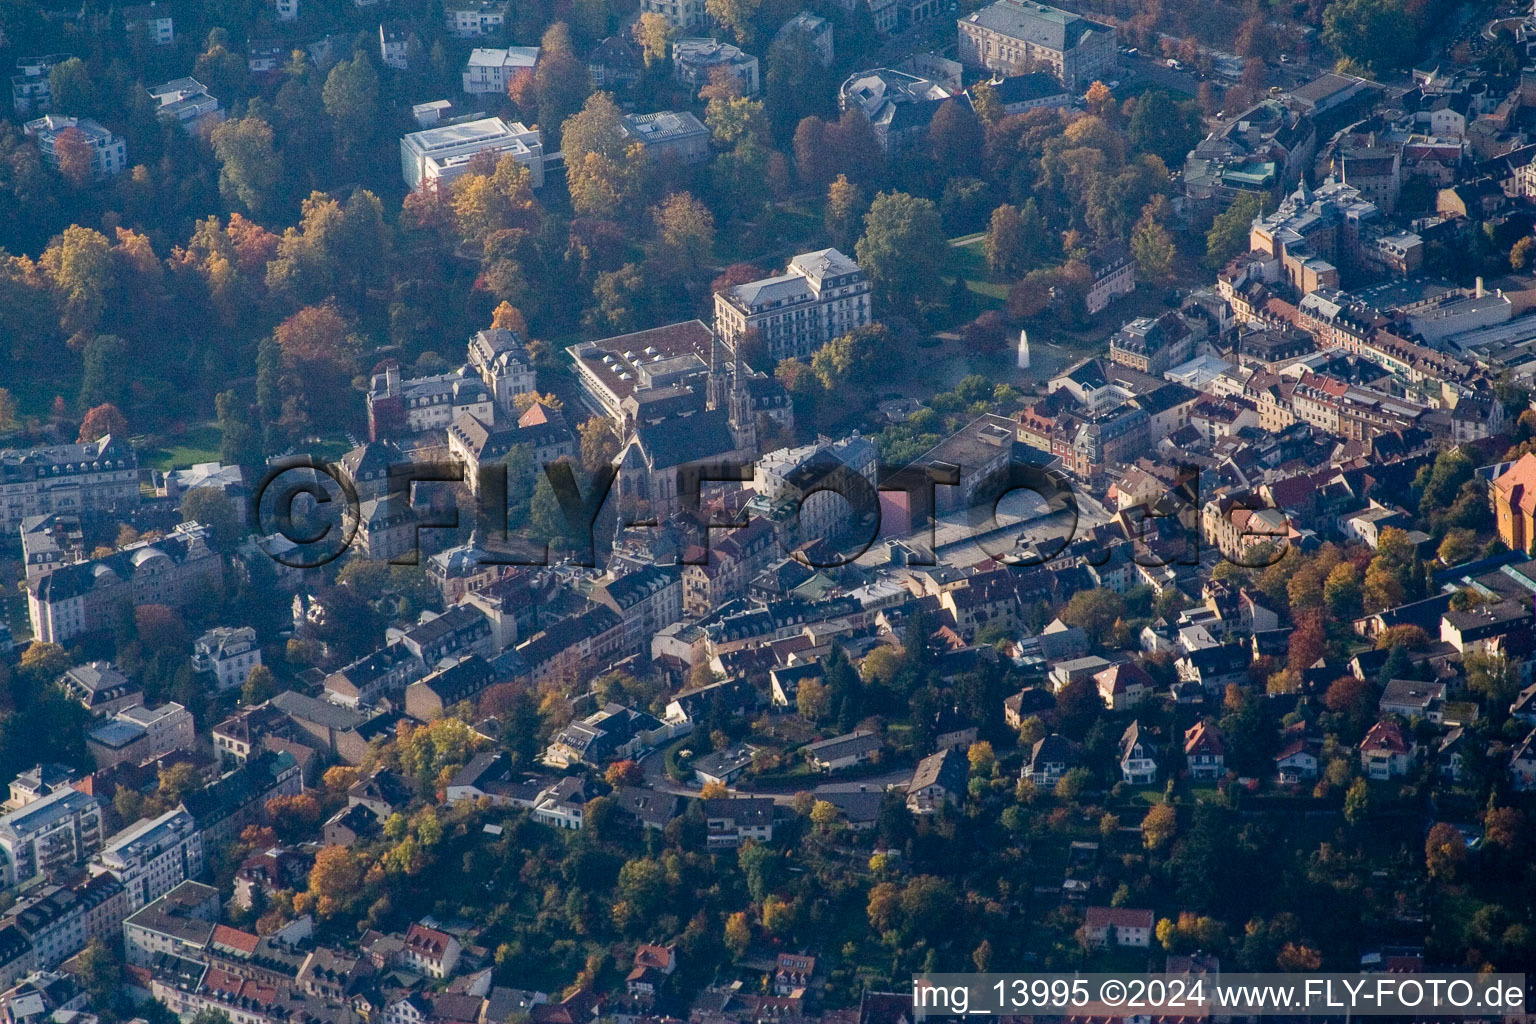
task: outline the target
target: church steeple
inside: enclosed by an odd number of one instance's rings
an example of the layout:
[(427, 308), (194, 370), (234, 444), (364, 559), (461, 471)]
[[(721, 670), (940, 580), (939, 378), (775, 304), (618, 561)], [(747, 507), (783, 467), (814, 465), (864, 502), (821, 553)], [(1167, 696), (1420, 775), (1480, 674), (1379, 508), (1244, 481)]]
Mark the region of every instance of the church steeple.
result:
[(749, 370), (740, 353), (739, 339), (733, 353), (734, 362), (729, 400), (729, 425), (737, 448), (757, 452), (757, 436), (756, 422), (747, 385)]
[(722, 363), (720, 352), (721, 345), (718, 337), (712, 334), (710, 346), (710, 361), (706, 387), (706, 408), (710, 410), (725, 409), (728, 403), (728, 385), (726, 368)]

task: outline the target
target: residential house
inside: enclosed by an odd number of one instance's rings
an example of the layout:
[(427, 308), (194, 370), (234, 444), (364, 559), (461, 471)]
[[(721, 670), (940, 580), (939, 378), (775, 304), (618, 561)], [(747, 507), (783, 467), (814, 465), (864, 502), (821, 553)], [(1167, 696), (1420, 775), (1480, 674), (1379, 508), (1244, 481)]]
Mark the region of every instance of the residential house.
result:
[(1095, 948), (1104, 948), (1110, 945), (1135, 948), (1150, 948), (1154, 927), (1154, 916), (1152, 910), (1121, 907), (1091, 906), (1085, 909), (1084, 922), (1080, 933), (1086, 945)]
[(462, 88), (466, 94), (473, 96), (505, 94), (509, 84), (517, 74), (534, 73), (540, 54), (540, 47), (519, 46), (503, 48), (476, 48), (471, 53), (462, 74)]
[(1215, 781), (1221, 779), (1226, 773), (1223, 738), (1215, 725), (1202, 720), (1186, 731), (1184, 738), (1184, 749), (1187, 770), (1190, 778), (1197, 781)]
[(757, 58), (743, 52), (739, 47), (707, 37), (682, 37), (672, 43), (673, 78), (687, 84), (695, 91), (709, 84), (716, 69), (736, 80), (744, 96), (751, 97), (759, 91), (759, 66)]
[(1080, 762), (1080, 754), (1075, 744), (1059, 734), (1052, 733), (1035, 742), (1031, 750), (1030, 758), (1024, 767), (1023, 775), (1038, 787), (1054, 787), (1068, 771)]
[(1407, 775), (1412, 769), (1418, 757), (1418, 745), (1405, 731), (1402, 726), (1393, 721), (1383, 720), (1373, 725), (1359, 745), (1361, 768), (1368, 778), (1380, 781)]
[(127, 707), (142, 703), (144, 696), (142, 689), (116, 668), (111, 662), (94, 661), (68, 669), (57, 683), (68, 697), (80, 703), (89, 711), (97, 715), (110, 715)]
[(1128, 785), (1148, 785), (1156, 782), (1158, 771), (1155, 747), (1143, 735), (1139, 722), (1133, 720), (1123, 733), (1118, 748), (1122, 780)]
[(443, 931), (428, 927), (418, 922), (411, 925), (405, 934), (402, 958), (409, 967), (433, 979), (442, 979), (452, 976), (463, 950), (457, 939)]
[(707, 828), (706, 843), (710, 850), (734, 849), (747, 840), (772, 841), (775, 801), (765, 797), (727, 797), (705, 799), (703, 805)]
[(262, 664), (262, 656), (255, 629), (248, 627), (221, 627), (210, 629), (194, 642), (192, 664), (194, 671), (213, 674), (219, 690), (227, 690), (243, 685), (252, 669)]
[(882, 745), (879, 735), (873, 731), (862, 730), (808, 744), (804, 749), (807, 760), (817, 771), (830, 772), (868, 762), (877, 757)]
[(1098, 672), (1093, 677), (1100, 697), (1110, 711), (1123, 711), (1134, 707), (1151, 695), (1155, 688), (1155, 682), (1141, 666), (1134, 662), (1120, 662)]
[(419, 722), (428, 722), (441, 717), (455, 704), (473, 700), (494, 682), (495, 676), (490, 665), (477, 654), (460, 655), (454, 663), (444, 665), (406, 688), (405, 695), (405, 713)]

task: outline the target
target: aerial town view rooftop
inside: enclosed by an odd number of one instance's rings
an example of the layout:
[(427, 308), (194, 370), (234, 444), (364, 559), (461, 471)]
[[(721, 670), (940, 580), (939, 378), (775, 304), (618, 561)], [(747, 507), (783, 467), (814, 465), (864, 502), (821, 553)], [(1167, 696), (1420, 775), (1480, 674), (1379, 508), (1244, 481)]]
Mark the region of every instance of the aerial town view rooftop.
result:
[[(1051, 979), (1268, 977), (1504, 979), (1503, 1002), (1396, 1004), (1396, 1020), (1534, 1021), (1518, 997), (1536, 950), (1536, 8), (1468, 0), (151, 0), (0, 0), (0, 55), (13, 95), (0, 117), (0, 798), (0, 1024), (911, 1024), (962, 1011), (937, 977)], [(1111, 1000), (1010, 1002), (1000, 979), (994, 1013), (1014, 1024), (1246, 1024), (1261, 1012)], [(1348, 1021), (1361, 1003), (1276, 1002), (1271, 1016)]]

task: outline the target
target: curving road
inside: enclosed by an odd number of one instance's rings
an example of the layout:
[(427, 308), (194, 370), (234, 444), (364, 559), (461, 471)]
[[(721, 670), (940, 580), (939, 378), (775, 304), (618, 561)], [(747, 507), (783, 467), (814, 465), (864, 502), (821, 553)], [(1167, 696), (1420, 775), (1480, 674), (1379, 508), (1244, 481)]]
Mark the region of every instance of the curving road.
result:
[[(698, 785), (677, 783), (666, 775), (663, 749), (654, 750), (638, 760), (645, 777), (645, 784), (656, 791), (684, 797), (698, 798), (700, 789)], [(786, 805), (792, 802), (795, 795), (804, 790), (804, 786), (787, 786), (744, 789), (730, 788), (732, 795), (770, 797), (778, 804)], [(904, 768), (862, 778), (846, 780), (874, 787), (886, 788), (893, 785), (904, 785), (912, 778), (912, 768)], [(816, 785), (831, 782), (846, 781), (835, 774), (818, 778)]]

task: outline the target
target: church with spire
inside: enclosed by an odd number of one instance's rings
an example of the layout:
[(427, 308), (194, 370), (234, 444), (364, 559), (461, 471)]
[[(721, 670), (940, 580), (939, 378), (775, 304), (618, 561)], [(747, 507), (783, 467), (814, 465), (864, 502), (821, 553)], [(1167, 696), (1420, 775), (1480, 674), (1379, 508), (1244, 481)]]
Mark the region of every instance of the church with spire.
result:
[[(667, 414), (653, 419), (641, 413), (625, 423), (626, 439), (619, 463), (619, 479), (616, 486), (621, 499), (644, 503), (653, 515), (665, 517), (679, 510), (679, 468), (692, 463), (727, 462), (754, 463), (761, 451), (763, 424), (771, 430), (787, 428), (792, 422), (788, 395), (774, 377), (752, 372), (739, 350), (727, 345), (711, 332), (709, 339), (709, 360), (702, 381), (693, 385), (695, 404), (702, 398), (702, 408), (667, 396)], [(667, 391), (686, 391), (675, 386)]]

